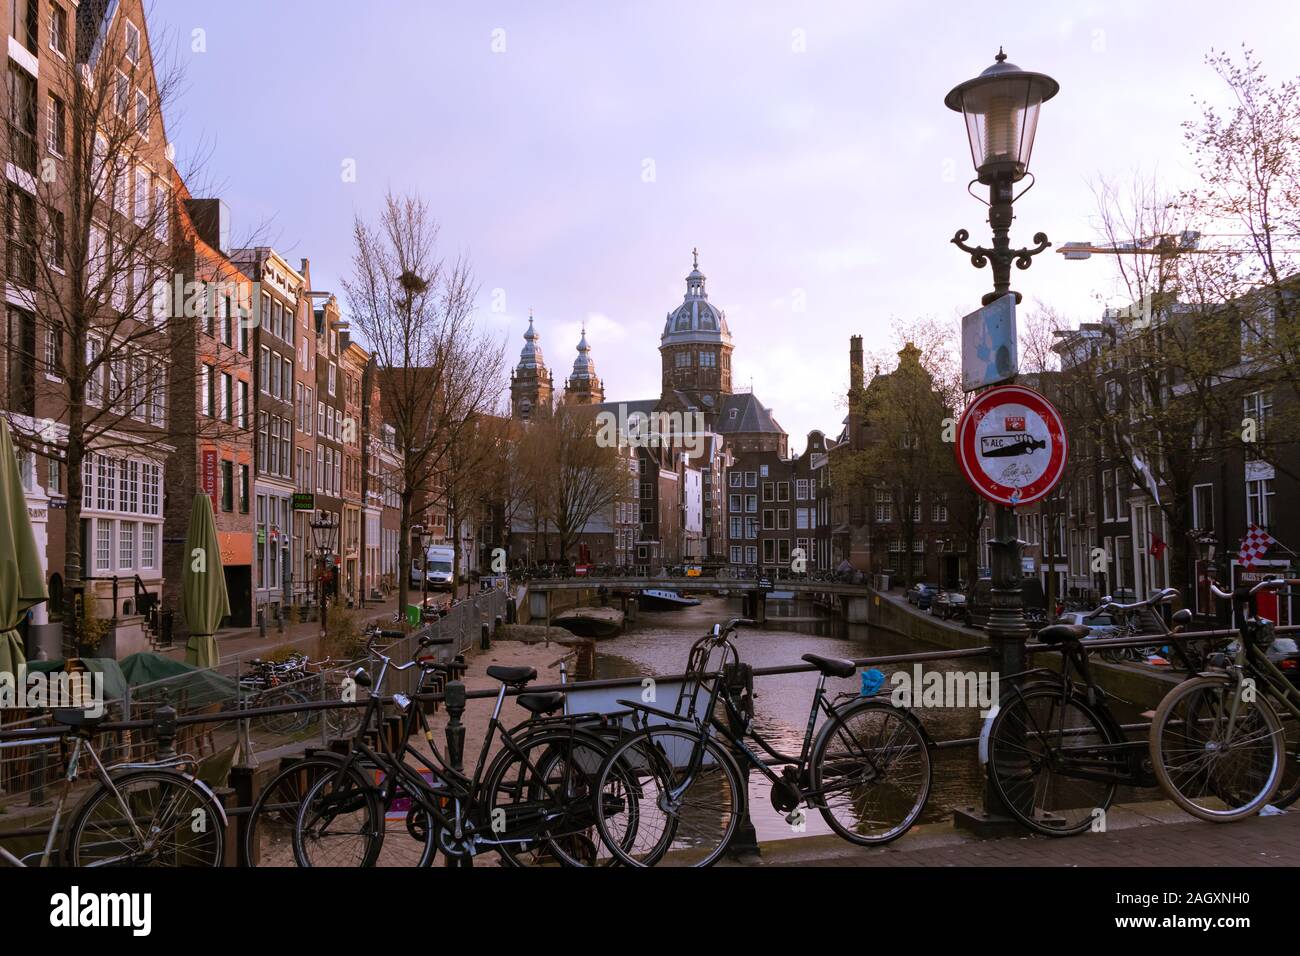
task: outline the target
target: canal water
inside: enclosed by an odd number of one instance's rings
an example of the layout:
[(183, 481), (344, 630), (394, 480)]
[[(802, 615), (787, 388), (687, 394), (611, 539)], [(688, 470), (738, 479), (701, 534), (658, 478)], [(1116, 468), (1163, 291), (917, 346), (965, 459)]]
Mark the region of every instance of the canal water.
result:
[[(734, 639), (744, 661), (757, 668), (799, 663), (804, 653), (851, 659), (937, 649), (863, 625), (850, 625), (808, 601), (768, 603), (768, 623), (760, 629), (742, 628)], [(742, 616), (739, 598), (705, 597), (699, 606), (664, 612), (643, 611), (625, 633), (597, 644), (595, 669), (597, 678), (636, 677), (676, 674), (685, 671), (690, 646), (714, 624)], [(799, 752), (819, 674), (813, 672), (755, 678), (755, 729), (779, 751), (791, 755)], [(982, 803), (982, 779), (974, 746), (935, 750), (931, 793), (920, 823), (950, 820), (955, 807)], [(757, 773), (750, 773), (750, 811), (760, 840), (831, 833), (818, 812), (808, 813), (804, 831), (797, 833), (771, 805), (769, 781)], [(936, 707), (916, 710), (934, 741), (977, 737), (982, 721), (978, 708)], [(973, 669), (974, 661), (926, 661), (925, 672)], [(831, 693), (859, 692), (859, 677), (827, 680)], [(888, 678), (898, 668), (912, 673), (912, 665), (881, 665), (887, 680), (883, 694), (895, 686)]]

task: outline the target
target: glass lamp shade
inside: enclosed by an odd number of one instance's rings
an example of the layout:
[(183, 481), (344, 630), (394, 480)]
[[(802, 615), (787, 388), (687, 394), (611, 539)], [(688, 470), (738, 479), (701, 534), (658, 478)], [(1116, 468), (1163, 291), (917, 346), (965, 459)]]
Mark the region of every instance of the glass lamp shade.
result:
[(1025, 71), (1006, 61), (1005, 54), (1000, 51), (994, 64), (977, 77), (955, 87), (945, 98), (946, 106), (964, 115), (973, 160), (980, 182), (990, 184), (1000, 179), (1021, 180), (1028, 170), (1041, 104), (1059, 91), (1059, 84), (1047, 75)]

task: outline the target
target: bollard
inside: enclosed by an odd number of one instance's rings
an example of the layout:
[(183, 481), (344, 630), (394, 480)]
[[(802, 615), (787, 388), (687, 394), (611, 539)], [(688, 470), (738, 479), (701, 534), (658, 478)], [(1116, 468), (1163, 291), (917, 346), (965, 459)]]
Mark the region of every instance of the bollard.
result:
[(277, 611), (277, 627), (278, 633), (283, 634), (285, 630), (285, 614), (283, 605), (281, 605)]
[(258, 608), (258, 625), (260, 638), (266, 638), (267, 634), (265, 606), (263, 606)]
[[(739, 722), (729, 714), (732, 733), (741, 738), (747, 729), (746, 724), (753, 716), (753, 674), (751, 665), (741, 662), (727, 664), (723, 672), (723, 679), (728, 692), (740, 705), (742, 716)], [(742, 793), (745, 798), (736, 829), (726, 851), (728, 857), (735, 858), (759, 854), (756, 831), (750, 815), (748, 801), (750, 769), (747, 757), (737, 749), (735, 762), (742, 774)]]
[(156, 760), (161, 761), (173, 759), (176, 755), (174, 747), (176, 731), (176, 712), (169, 702), (169, 694), (164, 690), (162, 698), (162, 703), (154, 712), (154, 723), (156, 738)]
[(496, 615), (494, 619), (493, 637), (496, 638), (500, 636), (504, 623), (501, 615)]
[(489, 650), (491, 646), (491, 633), (490, 626), (485, 623), (481, 625), (480, 634), (480, 650)]
[(457, 680), (447, 683), (444, 694), (444, 701), (448, 716), (448, 721), (445, 731), (448, 762), (455, 771), (462, 773), (465, 735), (465, 728), (461, 721), (466, 705), (466, 688), (462, 681)]
[(507, 616), (506, 614), (507, 623), (512, 624), (517, 623), (517, 605), (515, 599), (512, 597), (507, 600), (506, 606)]

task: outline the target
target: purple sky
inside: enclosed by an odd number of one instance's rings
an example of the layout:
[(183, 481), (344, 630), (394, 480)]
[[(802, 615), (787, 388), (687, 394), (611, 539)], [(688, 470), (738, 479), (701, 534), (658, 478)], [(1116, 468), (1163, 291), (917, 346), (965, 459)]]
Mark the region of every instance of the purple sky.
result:
[[(265, 221), (268, 239), (291, 260), (311, 257), (315, 287), (335, 291), (349, 260), (352, 215), (373, 215), (386, 188), (420, 191), (440, 219), (445, 250), (470, 256), (481, 286), (481, 317), (509, 338), (509, 355), (516, 360), (530, 307), (535, 311), (546, 358), (558, 380), (569, 372), (583, 321), (610, 399), (652, 397), (659, 389), (658, 339), (666, 314), (680, 301), (696, 245), (712, 302), (725, 309), (736, 344), (734, 381), (753, 385), (801, 450), (810, 428), (839, 431), (850, 334), (864, 333), (868, 351), (888, 345), (892, 318), (951, 317), (975, 308), (991, 280), (947, 242), (959, 226), (986, 242), (983, 206), (964, 193), (972, 172), (962, 122), (941, 103), (948, 89), (988, 66), (1001, 43), (1014, 64), (1054, 75), (1062, 92), (1044, 107), (1032, 165), (1039, 184), (1017, 207), (1016, 244), (1043, 229), (1055, 243), (1095, 237), (1092, 179), (1157, 169), (1175, 187), (1189, 176), (1180, 123), (1195, 115), (1191, 95), (1221, 100), (1224, 90), (1202, 60), (1208, 49), (1250, 43), (1274, 78), (1297, 74), (1298, 8), (1274, 3), (1167, 3), (1094, 2), (1011, 4), (995, 17), (986, 3), (473, 3), (313, 0), (163, 0), (149, 18), (156, 43), (164, 31), (178, 44), (188, 86), (169, 125), (182, 159), (204, 147), (207, 172), (232, 208), (236, 236)], [(1099, 257), (1076, 263), (1045, 253), (1013, 286), (1080, 319), (1093, 319), (1116, 294), (1112, 266)], [(190, 52), (195, 29), (205, 30), (206, 53)], [(344, 160), (356, 160), (357, 182), (342, 181)]]

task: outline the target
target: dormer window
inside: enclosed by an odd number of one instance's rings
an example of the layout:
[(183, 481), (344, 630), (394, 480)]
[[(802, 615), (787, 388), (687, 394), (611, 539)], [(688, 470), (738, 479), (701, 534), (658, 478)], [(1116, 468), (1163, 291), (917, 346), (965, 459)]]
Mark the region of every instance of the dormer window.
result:
[(132, 23), (128, 21), (125, 25), (125, 57), (133, 64), (138, 64), (140, 53), (140, 34), (138, 28)]

